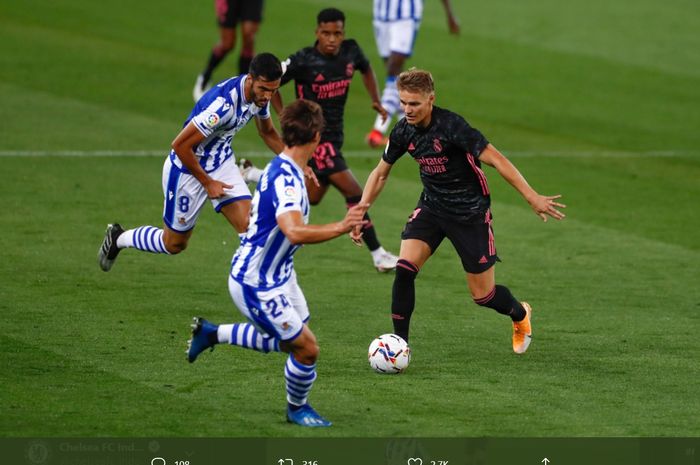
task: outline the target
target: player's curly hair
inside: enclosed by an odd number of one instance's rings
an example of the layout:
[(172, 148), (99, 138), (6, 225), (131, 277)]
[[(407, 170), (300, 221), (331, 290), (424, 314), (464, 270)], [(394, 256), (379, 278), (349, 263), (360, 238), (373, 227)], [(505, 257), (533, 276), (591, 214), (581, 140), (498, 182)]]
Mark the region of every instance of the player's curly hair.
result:
[(345, 23), (345, 17), (344, 13), (340, 10), (336, 8), (327, 8), (320, 11), (317, 16), (317, 24), (319, 25), (323, 23), (340, 21)]
[(425, 70), (424, 70), (413, 67), (406, 71), (402, 72), (397, 79), (397, 86), (398, 90), (404, 90), (409, 92), (431, 94), (434, 92), (434, 82), (431, 73)]
[(325, 123), (321, 107), (316, 103), (310, 100), (298, 99), (285, 107), (280, 116), (280, 124), (282, 132), (282, 138), (285, 144), (289, 147), (300, 146), (312, 142), (317, 133), (322, 131)]

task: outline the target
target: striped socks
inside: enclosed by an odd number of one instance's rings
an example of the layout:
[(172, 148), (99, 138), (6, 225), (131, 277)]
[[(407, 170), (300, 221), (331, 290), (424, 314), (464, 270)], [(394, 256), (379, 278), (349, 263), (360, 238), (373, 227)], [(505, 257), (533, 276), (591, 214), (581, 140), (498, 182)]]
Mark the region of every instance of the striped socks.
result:
[(306, 404), (308, 396), (311, 390), (316, 377), (316, 365), (305, 365), (294, 359), (294, 355), (290, 354), (285, 367), (285, 377), (288, 403), (292, 406), (301, 406)]
[(135, 248), (139, 250), (154, 253), (169, 254), (163, 242), (163, 230), (152, 226), (142, 226), (135, 229), (127, 230), (118, 237), (117, 241), (117, 245), (120, 249), (125, 248)]
[(250, 349), (261, 352), (267, 353), (280, 351), (279, 342), (276, 338), (261, 334), (256, 327), (250, 323), (237, 323), (235, 324), (225, 324), (219, 325), (217, 334), (219, 343), (224, 343)]

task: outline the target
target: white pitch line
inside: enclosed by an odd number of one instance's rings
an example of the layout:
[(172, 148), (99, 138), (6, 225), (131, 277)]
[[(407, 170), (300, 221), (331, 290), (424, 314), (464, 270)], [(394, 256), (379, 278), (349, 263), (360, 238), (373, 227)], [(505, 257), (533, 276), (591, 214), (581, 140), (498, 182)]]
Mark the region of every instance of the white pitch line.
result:
[(59, 151), (41, 150), (0, 150), (0, 156), (7, 157), (97, 157), (110, 157), (131, 156), (138, 157), (161, 156), (165, 157), (169, 152), (162, 150), (95, 150), (91, 151), (79, 150), (63, 150)]
[[(504, 151), (505, 155), (514, 157), (591, 158), (595, 157), (602, 158), (662, 158), (685, 157), (700, 155), (700, 150), (665, 150), (636, 152), (630, 151)], [(0, 150), (0, 157), (164, 157), (168, 155), (168, 151), (160, 150), (60, 150), (56, 151), (46, 150)], [(344, 156), (348, 158), (380, 158), (382, 150), (373, 151), (369, 150), (354, 151), (343, 151)], [(272, 158), (271, 152), (265, 151), (238, 151), (237, 156)]]

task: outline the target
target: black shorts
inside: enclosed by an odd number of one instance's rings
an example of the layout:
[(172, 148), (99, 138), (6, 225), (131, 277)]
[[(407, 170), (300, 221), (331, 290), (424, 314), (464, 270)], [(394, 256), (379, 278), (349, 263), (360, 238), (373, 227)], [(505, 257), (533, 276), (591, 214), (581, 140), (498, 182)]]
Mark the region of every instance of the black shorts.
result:
[(321, 142), (317, 147), (312, 157), (309, 162), (309, 166), (311, 167), (320, 183), (327, 185), (329, 184), (329, 176), (333, 174), (347, 170), (348, 168), (347, 164), (338, 145), (331, 142)]
[(496, 261), (500, 261), (496, 253), (494, 236), (491, 224), (491, 215), (489, 209), (483, 216), (483, 221), (477, 222), (461, 222), (457, 220), (438, 216), (420, 204), (409, 217), (401, 236), (402, 240), (411, 239), (417, 239), (427, 243), (433, 254), (446, 236), (452, 243), (460, 257), (464, 270), (469, 273), (476, 274), (482, 273), (492, 267)]
[(216, 13), (219, 26), (226, 28), (234, 28), (240, 22), (249, 21), (259, 23), (262, 21), (263, 0), (215, 0)]

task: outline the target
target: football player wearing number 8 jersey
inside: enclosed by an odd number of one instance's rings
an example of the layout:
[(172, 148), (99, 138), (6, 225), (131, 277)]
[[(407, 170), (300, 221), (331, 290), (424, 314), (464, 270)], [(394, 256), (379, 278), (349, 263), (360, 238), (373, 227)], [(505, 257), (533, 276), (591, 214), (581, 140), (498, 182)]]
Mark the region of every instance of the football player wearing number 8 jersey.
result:
[(185, 249), (204, 203), (209, 198), (216, 212), (222, 213), (240, 235), (248, 226), (251, 194), (236, 165), (232, 144), (233, 138), (251, 119), (255, 119), (260, 137), (274, 153), (279, 153), (284, 145), (270, 118), (270, 100), (280, 85), (282, 73), (281, 62), (271, 53), (263, 53), (254, 57), (249, 73), (226, 80), (213, 87), (198, 101), (172, 145), (172, 149), (163, 166), (162, 182), (164, 197), (163, 228), (144, 226), (125, 231), (118, 223), (108, 225), (103, 242), (98, 252), (98, 262), (103, 271), (109, 271), (121, 250), (125, 248), (134, 248), (147, 252), (165, 254), (177, 254)]

